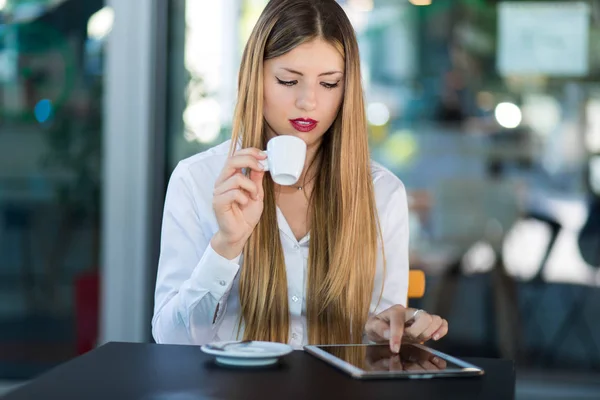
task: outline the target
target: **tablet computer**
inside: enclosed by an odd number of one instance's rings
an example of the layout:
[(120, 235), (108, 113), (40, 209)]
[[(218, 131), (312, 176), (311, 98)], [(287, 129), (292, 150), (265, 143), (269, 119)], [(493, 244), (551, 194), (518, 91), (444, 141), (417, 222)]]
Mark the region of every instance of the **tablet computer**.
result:
[(441, 352), (419, 344), (403, 344), (399, 354), (391, 353), (388, 344), (357, 344), (355, 345), (309, 345), (304, 347), (305, 351), (342, 370), (357, 379), (381, 378), (394, 378), (427, 379), (441, 377), (456, 377), (479, 376), (484, 374), (484, 370), (476, 366)]

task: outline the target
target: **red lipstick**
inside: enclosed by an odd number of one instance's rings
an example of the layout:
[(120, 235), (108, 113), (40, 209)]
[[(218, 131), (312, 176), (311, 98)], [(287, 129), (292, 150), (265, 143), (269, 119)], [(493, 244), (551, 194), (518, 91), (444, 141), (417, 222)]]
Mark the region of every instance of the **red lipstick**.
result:
[(318, 123), (319, 122), (309, 118), (296, 118), (298, 119), (289, 120), (292, 125), (294, 129), (300, 132), (309, 132), (316, 128), (316, 127)]

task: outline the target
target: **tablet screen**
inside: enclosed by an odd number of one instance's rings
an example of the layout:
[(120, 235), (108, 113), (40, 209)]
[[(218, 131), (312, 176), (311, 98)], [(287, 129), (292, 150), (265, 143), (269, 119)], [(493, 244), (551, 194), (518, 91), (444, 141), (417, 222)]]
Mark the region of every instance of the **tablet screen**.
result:
[(320, 349), (364, 371), (408, 371), (417, 373), (426, 371), (431, 372), (440, 372), (446, 370), (460, 370), (465, 367), (419, 347), (408, 344), (403, 344), (399, 354), (391, 353), (389, 345), (385, 345), (345, 346), (315, 346)]

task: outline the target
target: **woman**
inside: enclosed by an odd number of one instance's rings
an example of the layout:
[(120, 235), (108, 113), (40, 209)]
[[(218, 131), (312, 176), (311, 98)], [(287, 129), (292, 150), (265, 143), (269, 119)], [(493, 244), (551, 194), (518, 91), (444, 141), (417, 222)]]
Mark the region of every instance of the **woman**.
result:
[[(405, 307), (408, 284), (408, 231), (405, 187), (392, 173), (370, 161), (357, 41), (353, 29), (342, 8), (333, 0), (272, 0), (266, 6), (246, 45), (239, 74), (238, 95), (231, 140), (180, 162), (172, 174), (166, 198), (152, 331), (157, 343), (202, 343), (240, 338), (284, 342), (300, 348), (304, 344), (375, 342), (389, 342), (392, 351), (398, 352), (402, 340), (424, 341), (446, 335), (448, 322), (439, 317)], [(295, 187), (277, 186), (260, 167), (268, 139), (278, 135), (295, 135), (307, 143), (307, 158), (303, 174)]]

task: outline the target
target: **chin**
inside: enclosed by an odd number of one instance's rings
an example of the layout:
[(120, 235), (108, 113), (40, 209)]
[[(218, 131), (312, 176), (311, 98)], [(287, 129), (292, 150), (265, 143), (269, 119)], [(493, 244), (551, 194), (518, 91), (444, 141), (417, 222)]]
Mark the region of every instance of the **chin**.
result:
[(279, 135), (285, 135), (294, 136), (299, 138), (303, 140), (309, 148), (310, 147), (316, 145), (320, 142), (324, 134), (325, 133), (303, 132), (291, 132), (289, 133), (285, 132), (287, 133), (282, 133)]
[(297, 137), (301, 139), (306, 143), (307, 147), (312, 147), (318, 145), (321, 141), (326, 132), (321, 132), (318, 128), (312, 131), (308, 132), (302, 132), (292, 129), (288, 126), (284, 128), (276, 130), (269, 128), (268, 131), (268, 138), (279, 136), (293, 136)]

